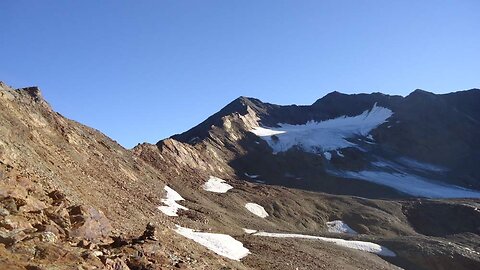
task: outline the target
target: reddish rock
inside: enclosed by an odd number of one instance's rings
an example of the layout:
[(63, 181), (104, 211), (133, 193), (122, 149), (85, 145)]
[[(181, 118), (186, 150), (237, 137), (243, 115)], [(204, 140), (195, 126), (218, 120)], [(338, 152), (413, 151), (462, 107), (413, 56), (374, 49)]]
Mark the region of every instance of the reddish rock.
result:
[(71, 227), (71, 223), (69, 214), (67, 210), (68, 209), (66, 209), (62, 207), (53, 207), (46, 209), (45, 214), (54, 222), (59, 226), (65, 229), (69, 228)]
[(106, 259), (105, 266), (104, 270), (130, 270), (130, 269), (127, 265), (122, 259), (118, 258), (114, 259)]
[(42, 243), (37, 245), (36, 249), (37, 251), (35, 254), (35, 259), (45, 260), (45, 261), (58, 263), (67, 262), (80, 261), (81, 257), (73, 253), (68, 249), (62, 246), (58, 245), (54, 245), (50, 243)]
[(58, 236), (65, 236), (65, 230), (59, 226), (54, 222), (50, 220), (48, 224), (40, 224), (34, 225), (37, 230), (41, 232), (50, 232), (54, 233)]
[(48, 195), (53, 201), (53, 205), (58, 205), (62, 204), (62, 203), (67, 201), (66, 198), (65, 194), (58, 190), (51, 191), (53, 192), (48, 193)]
[(69, 237), (75, 238), (86, 239), (93, 242), (100, 242), (104, 238), (108, 237), (112, 229), (112, 227), (109, 221), (105, 216), (102, 211), (96, 209), (92, 207), (78, 206), (73, 207), (69, 208), (70, 220), (72, 226)]
[(20, 216), (10, 215), (5, 217), (1, 222), (0, 220), (0, 227), (2, 227), (8, 230), (22, 230), (29, 229), (33, 228), (26, 218)]

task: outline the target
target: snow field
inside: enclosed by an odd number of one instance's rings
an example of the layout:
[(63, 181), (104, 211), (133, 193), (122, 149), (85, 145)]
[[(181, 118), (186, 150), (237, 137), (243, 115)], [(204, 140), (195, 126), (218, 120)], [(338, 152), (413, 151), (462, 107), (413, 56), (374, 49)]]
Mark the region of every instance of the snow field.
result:
[(347, 240), (335, 238), (331, 238), (315, 236), (298, 234), (279, 233), (257, 232), (252, 235), (259, 236), (269, 237), (284, 238), (298, 238), (305, 239), (318, 240), (326, 242), (333, 243), (339, 246), (362, 251), (373, 253), (382, 256), (386, 256), (393, 257), (397, 255), (392, 251), (387, 248), (374, 243), (361, 241), (357, 241)]
[(212, 176), (210, 176), (210, 177), (206, 183), (202, 186), (203, 189), (210, 192), (219, 193), (225, 193), (229, 190), (233, 188), (232, 186), (226, 183), (225, 184), (225, 180)]
[(233, 260), (239, 260), (246, 256), (250, 253), (248, 249), (244, 247), (242, 243), (230, 236), (225, 234), (212, 233), (198, 232), (192, 229), (186, 228), (176, 225), (177, 227), (174, 231), (181, 235), (196, 242), (219, 255), (226, 257)]
[(184, 200), (177, 192), (168, 186), (165, 185), (164, 189), (166, 192), (165, 198), (160, 201), (166, 205), (164, 206), (158, 206), (160, 207), (156, 208), (168, 216), (178, 216), (176, 212), (180, 209), (187, 210), (189, 209), (177, 203), (177, 201), (181, 201)]
[(246, 203), (245, 206), (246, 209), (255, 215), (262, 218), (265, 218), (269, 216), (268, 214), (263, 207), (255, 203)]
[(274, 153), (283, 152), (295, 146), (297, 146), (308, 152), (319, 153), (348, 147), (356, 145), (345, 139), (357, 136), (367, 136), (369, 132), (386, 121), (394, 113), (389, 109), (375, 105), (370, 110), (366, 110), (362, 114), (351, 117), (343, 116), (336, 118), (319, 122), (312, 121), (299, 125), (295, 125), (280, 123), (278, 127), (256, 127), (249, 131), (266, 141), (273, 150)]
[(327, 222), (326, 223), (328, 229), (328, 232), (337, 233), (343, 233), (357, 235), (355, 234), (359, 234), (347, 225), (347, 224), (340, 220), (336, 220)]

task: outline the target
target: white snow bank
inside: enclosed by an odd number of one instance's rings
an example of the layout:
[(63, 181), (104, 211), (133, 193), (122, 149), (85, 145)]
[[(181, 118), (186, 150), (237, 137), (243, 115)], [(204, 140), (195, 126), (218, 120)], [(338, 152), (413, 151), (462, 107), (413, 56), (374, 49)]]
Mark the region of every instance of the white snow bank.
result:
[(205, 247), (219, 255), (226, 257), (233, 260), (239, 260), (246, 256), (250, 253), (248, 249), (244, 247), (242, 243), (230, 236), (225, 234), (212, 233), (198, 232), (191, 229), (182, 227), (177, 225), (176, 232), (181, 235), (194, 241)]
[(251, 229), (249, 229), (243, 228), (244, 232), (248, 234), (252, 234), (257, 232), (257, 230)]
[(246, 209), (255, 215), (261, 217), (261, 218), (265, 218), (269, 216), (268, 214), (263, 207), (255, 203), (246, 203), (245, 206)]
[(202, 186), (204, 190), (211, 192), (220, 193), (225, 193), (229, 190), (233, 188), (232, 186), (226, 183), (225, 184), (225, 180), (212, 176), (210, 176), (209, 180)]
[(328, 228), (328, 232), (337, 233), (358, 234), (357, 233), (356, 231), (355, 231), (347, 225), (347, 224), (340, 220), (336, 220), (332, 221), (326, 222), (326, 224)]
[(393, 257), (397, 255), (392, 251), (387, 248), (377, 244), (369, 242), (347, 240), (335, 238), (331, 238), (315, 236), (298, 234), (276, 233), (259, 232), (252, 235), (261, 236), (283, 238), (300, 238), (305, 239), (318, 240), (336, 244), (336, 245), (348, 248), (364, 251), (372, 253), (383, 256)]
[(177, 211), (180, 209), (187, 210), (189, 209), (177, 203), (176, 201), (179, 201), (184, 200), (176, 191), (171, 188), (165, 185), (164, 189), (166, 192), (165, 198), (160, 201), (166, 205), (164, 206), (159, 206), (158, 209), (168, 216), (177, 216)]
[(365, 170), (363, 171), (355, 172), (351, 171), (341, 172), (332, 172), (333, 174), (345, 177), (368, 181), (391, 187), (402, 192), (415, 196), (434, 198), (480, 198), (480, 191), (472, 190), (457, 186), (444, 184), (411, 174), (403, 173), (375, 171), (369, 171)]
[(339, 149), (356, 145), (346, 140), (358, 135), (363, 136), (367, 136), (369, 132), (383, 123), (394, 113), (391, 110), (383, 107), (379, 107), (375, 104), (371, 110), (365, 110), (362, 114), (352, 117), (343, 116), (337, 118), (319, 122), (310, 121), (302, 125), (278, 124), (281, 127), (255, 127), (250, 131), (266, 141), (273, 150), (274, 153), (286, 151), (294, 146), (299, 146), (305, 151), (317, 153)]
[(327, 160), (331, 160), (332, 156), (330, 152), (324, 152), (324, 156)]

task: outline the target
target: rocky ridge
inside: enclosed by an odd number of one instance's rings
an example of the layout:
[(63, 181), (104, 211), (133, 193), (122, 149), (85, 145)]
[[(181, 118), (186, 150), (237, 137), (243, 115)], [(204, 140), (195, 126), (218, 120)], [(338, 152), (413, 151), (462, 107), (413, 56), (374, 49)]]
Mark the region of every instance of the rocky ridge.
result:
[[(0, 175), (1, 183), (0, 203), (1, 221), (0, 229), (1, 269), (45, 269), (52, 266), (58, 269), (169, 269), (179, 268), (190, 269), (208, 268), (213, 265), (227, 266), (233, 263), (206, 252), (203, 248), (188, 247), (187, 241), (169, 229), (174, 224), (159, 213), (157, 209), (167, 175), (158, 171), (98, 131), (65, 118), (54, 111), (42, 97), (39, 89), (35, 87), (15, 89), (0, 83)], [(153, 222), (162, 241), (147, 239), (138, 241), (148, 222)]]

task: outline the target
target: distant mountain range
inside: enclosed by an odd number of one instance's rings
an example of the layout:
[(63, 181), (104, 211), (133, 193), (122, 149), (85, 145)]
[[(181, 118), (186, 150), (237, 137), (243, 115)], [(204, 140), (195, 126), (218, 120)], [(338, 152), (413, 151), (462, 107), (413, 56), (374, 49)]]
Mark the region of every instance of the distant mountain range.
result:
[[(380, 93), (350, 95), (333, 92), (316, 101), (310, 106), (281, 106), (262, 102), (258, 99), (242, 97), (238, 98), (197, 126), (184, 133), (172, 137), (172, 139), (196, 147), (200, 155), (208, 155), (201, 149), (218, 149), (220, 156), (226, 156), (223, 162), (229, 165), (237, 176), (256, 175), (255, 181), (319, 191), (375, 197), (396, 196), (416, 196), (433, 198), (480, 197), (480, 171), (477, 167), (480, 162), (480, 90), (474, 89), (447, 94), (439, 95), (417, 89), (406, 97), (385, 95)], [(344, 179), (359, 179), (378, 185), (379, 192), (366, 192), (371, 189), (359, 187), (355, 180)], [(162, 141), (158, 143), (161, 150), (166, 141)], [(340, 181), (342, 189), (333, 186)], [(388, 191), (380, 187), (388, 187)]]

